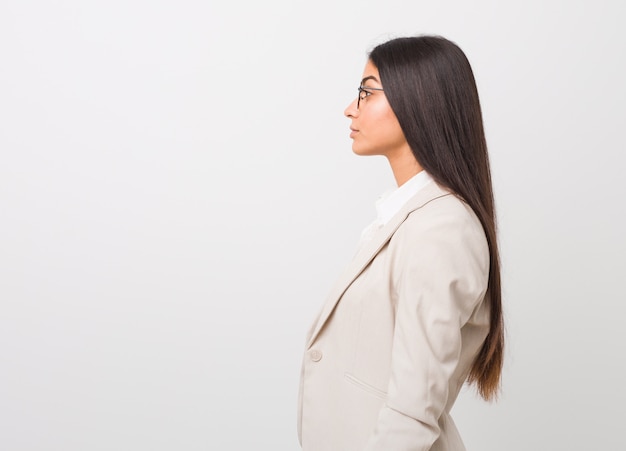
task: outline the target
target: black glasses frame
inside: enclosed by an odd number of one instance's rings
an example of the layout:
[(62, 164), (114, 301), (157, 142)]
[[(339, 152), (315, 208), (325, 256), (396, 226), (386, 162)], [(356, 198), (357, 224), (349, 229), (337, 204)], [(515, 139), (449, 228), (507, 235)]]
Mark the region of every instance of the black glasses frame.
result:
[(357, 108), (358, 109), (359, 109), (360, 103), (361, 100), (365, 99), (368, 95), (372, 93), (368, 92), (369, 91), (383, 91), (385, 90), (381, 88), (367, 87), (361, 85), (358, 87)]

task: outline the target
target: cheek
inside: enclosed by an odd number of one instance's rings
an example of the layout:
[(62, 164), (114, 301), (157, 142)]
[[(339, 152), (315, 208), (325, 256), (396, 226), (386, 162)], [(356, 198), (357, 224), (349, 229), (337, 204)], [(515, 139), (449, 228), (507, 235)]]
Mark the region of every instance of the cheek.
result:
[(368, 129), (375, 131), (379, 134), (386, 134), (393, 129), (394, 124), (397, 120), (387, 103), (378, 103), (376, 104), (368, 105), (369, 109), (367, 112), (367, 116), (363, 118), (366, 123)]
[(386, 102), (373, 102), (369, 103), (360, 118), (359, 128), (362, 130), (362, 136), (360, 146), (365, 146), (375, 153), (387, 154), (396, 150), (400, 147), (407, 143), (399, 123), (389, 104)]
[(381, 131), (387, 142), (395, 144), (400, 144), (406, 142), (405, 138), (399, 123), (395, 115), (390, 109), (384, 116), (381, 116), (379, 122)]

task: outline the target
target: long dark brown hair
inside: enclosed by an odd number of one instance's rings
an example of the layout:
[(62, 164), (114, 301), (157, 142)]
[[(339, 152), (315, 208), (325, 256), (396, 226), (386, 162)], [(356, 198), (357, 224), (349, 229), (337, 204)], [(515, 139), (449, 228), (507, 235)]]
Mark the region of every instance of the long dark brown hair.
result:
[(489, 161), (478, 94), (472, 69), (464, 53), (455, 43), (438, 36), (420, 36), (395, 39), (379, 45), (371, 51), (369, 58), (378, 69), (385, 94), (398, 120), (415, 158), (437, 183), (446, 187), (464, 200), (478, 216), (487, 237), (490, 255), (490, 264), (487, 295), (490, 305), (490, 328), (486, 339), (470, 370), (468, 382), (476, 385), (479, 394), (486, 400), (495, 399), (499, 391), (504, 349), (504, 331), (501, 298), (500, 267), (493, 195)]

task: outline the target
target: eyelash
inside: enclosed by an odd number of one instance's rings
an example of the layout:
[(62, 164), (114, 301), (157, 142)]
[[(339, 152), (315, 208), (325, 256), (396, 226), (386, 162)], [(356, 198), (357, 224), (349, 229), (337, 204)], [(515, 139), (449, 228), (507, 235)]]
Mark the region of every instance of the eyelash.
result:
[(359, 96), (361, 100), (363, 100), (373, 94), (372, 93), (372, 92), (367, 90), (363, 88), (360, 88), (359, 91)]

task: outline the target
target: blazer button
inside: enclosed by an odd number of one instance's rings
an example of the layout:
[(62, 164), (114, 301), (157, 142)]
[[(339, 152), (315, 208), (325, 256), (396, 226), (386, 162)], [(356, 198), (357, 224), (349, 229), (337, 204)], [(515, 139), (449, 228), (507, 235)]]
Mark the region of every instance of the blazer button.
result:
[(312, 361), (317, 362), (321, 360), (322, 356), (322, 352), (316, 349), (315, 349), (311, 351), (310, 356)]

